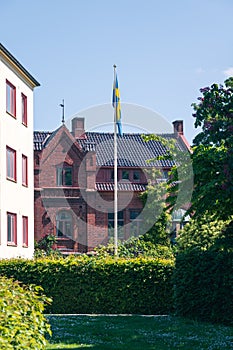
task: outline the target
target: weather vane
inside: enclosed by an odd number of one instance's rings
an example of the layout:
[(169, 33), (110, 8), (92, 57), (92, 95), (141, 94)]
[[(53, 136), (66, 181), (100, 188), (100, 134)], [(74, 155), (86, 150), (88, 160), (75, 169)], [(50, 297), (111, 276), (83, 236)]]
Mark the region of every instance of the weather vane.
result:
[(64, 124), (65, 123), (64, 114), (64, 105), (65, 107), (64, 103), (64, 99), (63, 99), (61, 104), (59, 106), (63, 107), (62, 108), (62, 123)]

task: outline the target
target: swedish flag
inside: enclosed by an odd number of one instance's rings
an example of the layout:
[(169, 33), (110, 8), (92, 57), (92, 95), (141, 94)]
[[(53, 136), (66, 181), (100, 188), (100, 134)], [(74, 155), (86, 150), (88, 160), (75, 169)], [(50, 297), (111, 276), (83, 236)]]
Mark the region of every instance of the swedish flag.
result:
[(121, 117), (121, 113), (120, 96), (120, 91), (119, 91), (117, 75), (116, 74), (115, 79), (113, 86), (113, 93), (112, 104), (115, 109), (115, 113), (116, 113), (115, 117), (115, 121), (117, 125), (118, 129), (118, 133), (121, 137), (122, 135), (122, 130)]

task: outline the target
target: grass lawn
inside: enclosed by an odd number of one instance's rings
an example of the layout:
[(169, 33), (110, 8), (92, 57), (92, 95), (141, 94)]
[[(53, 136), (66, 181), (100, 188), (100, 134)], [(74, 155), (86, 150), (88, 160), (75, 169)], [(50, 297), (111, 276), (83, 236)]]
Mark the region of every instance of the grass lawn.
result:
[(161, 316), (157, 317), (151, 316), (83, 316), (47, 316), (52, 327), (53, 335), (46, 349), (50, 350), (59, 349), (79, 349), (102, 350), (109, 350), (113, 349), (122, 350), (170, 350), (174, 349), (197, 350), (205, 349), (216, 350), (233, 349), (233, 327), (226, 327), (218, 325), (213, 325), (170, 316)]

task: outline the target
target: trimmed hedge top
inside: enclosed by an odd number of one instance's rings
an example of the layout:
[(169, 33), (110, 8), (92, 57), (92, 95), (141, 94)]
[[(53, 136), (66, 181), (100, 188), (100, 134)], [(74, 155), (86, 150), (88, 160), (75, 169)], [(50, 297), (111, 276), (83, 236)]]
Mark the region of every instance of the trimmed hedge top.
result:
[(5, 275), (21, 281), (27, 283), (39, 284), (44, 288), (45, 294), (53, 299), (53, 304), (45, 309), (47, 312), (56, 313), (136, 313), (155, 314), (168, 313), (172, 308), (172, 277), (174, 265), (174, 261), (161, 259), (145, 258), (128, 259), (120, 258), (116, 259), (111, 257), (105, 258), (101, 258), (83, 256), (60, 259), (16, 260), (0, 261), (0, 275)]

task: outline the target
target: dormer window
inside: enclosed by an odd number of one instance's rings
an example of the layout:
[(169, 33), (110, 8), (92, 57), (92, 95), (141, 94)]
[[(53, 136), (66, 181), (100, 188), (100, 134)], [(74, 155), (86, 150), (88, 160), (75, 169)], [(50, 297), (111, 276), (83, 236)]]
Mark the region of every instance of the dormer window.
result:
[(122, 179), (125, 180), (129, 180), (129, 171), (127, 170), (122, 170)]
[(59, 186), (72, 186), (72, 167), (57, 167), (56, 170), (56, 185)]
[(140, 181), (140, 172), (136, 170), (136, 171), (133, 172), (133, 181), (137, 182)]

